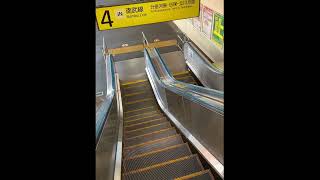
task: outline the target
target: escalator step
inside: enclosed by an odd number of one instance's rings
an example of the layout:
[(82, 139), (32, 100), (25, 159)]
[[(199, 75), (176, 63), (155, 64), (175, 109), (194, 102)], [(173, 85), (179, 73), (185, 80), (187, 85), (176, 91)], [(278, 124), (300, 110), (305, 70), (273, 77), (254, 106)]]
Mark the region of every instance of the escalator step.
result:
[(133, 95), (131, 96), (126, 96), (122, 99), (124, 99), (124, 102), (128, 102), (135, 101), (140, 99), (153, 98), (154, 98), (154, 93), (153, 95), (152, 91), (143, 91), (143, 93), (137, 94), (136, 93), (128, 94), (129, 95)]
[(191, 75), (189, 71), (185, 71), (183, 72), (173, 73), (173, 77), (176, 78), (185, 77), (186, 76), (190, 76)]
[(157, 109), (152, 109), (146, 112), (140, 113), (133, 115), (127, 115), (123, 118), (126, 120), (131, 118), (134, 119), (132, 118), (137, 118), (137, 117), (145, 115), (152, 114), (159, 112), (161, 112)]
[(146, 127), (147, 127), (158, 124), (163, 123), (169, 121), (165, 118), (167, 117), (161, 117), (159, 118), (150, 120), (129, 125), (124, 126), (124, 131), (131, 131), (136, 129), (140, 129)]
[(171, 136), (177, 134), (175, 128), (168, 128), (170, 129), (166, 129), (159, 131), (158, 131), (141, 136), (136, 137), (127, 139), (125, 139), (124, 143), (124, 147), (132, 146), (135, 145), (143, 143), (157, 139), (158, 139)]
[(123, 120), (126, 122), (132, 122), (137, 121), (141, 119), (141, 120), (146, 119), (150, 117), (160, 118), (159, 117), (159, 116), (161, 117), (164, 115), (161, 112), (157, 111), (150, 111), (150, 112), (139, 114), (132, 116), (127, 117)]
[(181, 135), (177, 134), (172, 136), (151, 141), (147, 142), (143, 144), (140, 144), (137, 146), (124, 147), (123, 152), (123, 157), (124, 159), (132, 157), (137, 155), (146, 153), (152, 151), (162, 149), (171, 146), (179, 144), (182, 144), (183, 142)]
[(134, 130), (132, 131), (128, 131), (124, 132), (124, 134), (125, 138), (129, 138), (145, 134), (150, 133), (156, 131), (157, 131), (171, 127), (171, 126), (170, 122), (164, 122), (166, 123), (162, 123), (143, 128)]
[(188, 156), (173, 160), (154, 165), (149, 167), (128, 172), (123, 174), (123, 179), (134, 180), (149, 180), (153, 179), (162, 180), (166, 180), (171, 179), (204, 170), (201, 164), (197, 155), (190, 155), (192, 156)]
[(134, 82), (129, 82), (121, 83), (121, 86), (125, 88), (129, 87), (140, 86), (149, 84), (149, 81), (146, 79), (141, 79), (143, 80), (132, 81)]
[(152, 111), (157, 110), (159, 110), (158, 106), (148, 106), (150, 107), (139, 108), (141, 109), (136, 109), (129, 111), (125, 111), (124, 114), (124, 118), (129, 117), (135, 115), (137, 115)]
[(149, 98), (151, 99), (143, 99), (139, 101), (136, 101), (127, 103), (123, 103), (124, 108), (126, 111), (130, 111), (138, 109), (145, 108), (151, 106), (157, 106), (157, 104), (154, 98)]
[(194, 82), (194, 78), (190, 76), (190, 77), (182, 79), (177, 79), (177, 81), (186, 82), (184, 83), (189, 83)]
[(128, 106), (129, 105), (140, 103), (142, 103), (154, 100), (156, 99), (150, 97), (150, 98), (139, 99), (132, 101), (123, 102), (123, 104)]
[(129, 158), (124, 160), (124, 168), (125, 172), (131, 171), (143, 168), (171, 160), (176, 159), (183, 157), (188, 156), (192, 154), (189, 148), (187, 143), (183, 143), (185, 144), (180, 144), (173, 146), (172, 146), (155, 151), (154, 151)]
[(177, 180), (214, 180), (214, 178), (210, 170), (205, 170), (203, 171), (202, 171), (191, 174), (181, 177), (174, 179)]
[(123, 88), (125, 87), (121, 87), (122, 91), (122, 94), (130, 94), (139, 92), (144, 91), (151, 91), (151, 86), (149, 85), (144, 85), (140, 86), (136, 86), (130, 87)]
[(152, 115), (144, 117), (131, 120), (125, 121), (124, 124), (125, 128), (127, 126), (131, 126), (137, 124), (144, 123), (155, 120), (156, 119), (164, 118), (166, 117), (162, 114), (154, 114), (156, 115)]

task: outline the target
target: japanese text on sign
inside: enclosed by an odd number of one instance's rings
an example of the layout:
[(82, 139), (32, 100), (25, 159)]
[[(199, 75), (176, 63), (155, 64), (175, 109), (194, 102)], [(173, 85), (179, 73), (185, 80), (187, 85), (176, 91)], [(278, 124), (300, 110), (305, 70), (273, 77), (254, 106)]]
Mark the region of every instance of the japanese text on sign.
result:
[(164, 1), (159, 1), (151, 2), (136, 4), (125, 5), (106, 7), (102, 7), (96, 8), (96, 17), (99, 30), (106, 30), (118, 28), (148, 24), (168, 21), (187, 18), (195, 17), (199, 16), (199, 8), (200, 0), (166, 0)]

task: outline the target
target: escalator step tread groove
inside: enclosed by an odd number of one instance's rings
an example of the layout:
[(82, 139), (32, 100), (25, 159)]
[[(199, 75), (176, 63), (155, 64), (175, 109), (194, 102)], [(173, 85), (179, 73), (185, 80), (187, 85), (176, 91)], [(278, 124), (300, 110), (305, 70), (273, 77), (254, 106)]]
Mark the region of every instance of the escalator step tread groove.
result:
[(123, 94), (126, 94), (137, 93), (137, 92), (149, 90), (149, 91), (151, 90), (151, 86), (149, 85), (145, 85), (141, 86), (127, 87), (122, 89)]
[(143, 123), (145, 122), (149, 122), (155, 120), (162, 119), (166, 119), (166, 117), (162, 115), (159, 115), (154, 117), (150, 117), (143, 119), (136, 120), (134, 121), (124, 122), (124, 125), (125, 127), (130, 126), (137, 124)]
[(177, 134), (176, 130), (173, 128), (163, 131), (161, 131), (156, 133), (150, 134), (143, 136), (142, 136), (127, 140), (124, 141), (124, 147), (132, 146), (134, 145), (143, 143), (157, 139), (158, 139), (171, 136)]
[(156, 106), (148, 106), (150, 107), (139, 108), (141, 109), (136, 109), (129, 111), (124, 111), (124, 115), (125, 117), (131, 115), (135, 113), (140, 113), (146, 111), (147, 112), (151, 110), (158, 110), (158, 107)]
[(177, 159), (171, 160), (144, 168), (124, 173), (123, 174), (123, 179), (134, 180), (151, 180), (149, 179), (165, 180), (172, 179), (183, 176), (203, 170), (203, 167), (199, 160), (198, 155), (194, 154), (194, 155), (187, 156)]
[(139, 118), (141, 116), (154, 114), (158, 114), (162, 113), (158, 110), (152, 110), (150, 111), (141, 113), (129, 116), (125, 116), (124, 119), (125, 120), (134, 119), (135, 118)]
[(124, 130), (127, 131), (129, 131), (139, 129), (146, 127), (147, 127), (158, 124), (166, 122), (168, 122), (168, 121), (165, 117), (161, 117), (156, 119), (146, 121), (133, 124), (125, 126), (124, 125)]
[(151, 93), (145, 93), (141, 94), (132, 96), (126, 97), (123, 98), (125, 103), (139, 100), (140, 99), (154, 98), (154, 95)]
[(162, 116), (164, 115), (162, 113), (157, 111), (158, 112), (152, 113), (145, 114), (147, 113), (145, 113), (138, 116), (134, 116), (129, 118), (125, 118), (124, 121), (127, 122), (133, 122), (139, 120), (146, 119), (152, 117), (158, 117), (159, 115)]
[(183, 143), (185, 144), (181, 144), (173, 146), (172, 146), (155, 151), (153, 151), (147, 154), (144, 154), (127, 159), (124, 160), (124, 164), (126, 171), (131, 171), (147, 167), (153, 165), (157, 164), (171, 160), (176, 159), (187, 156), (189, 156), (192, 154), (189, 148), (187, 143)]
[(165, 123), (161, 123), (147, 127), (142, 128), (133, 130), (131, 131), (125, 131), (124, 134), (125, 138), (128, 138), (141, 135), (149, 133), (156, 131), (160, 131), (159, 130), (167, 128), (172, 127), (170, 123), (171, 122), (163, 122)]
[(150, 106), (156, 106), (157, 104), (155, 100), (153, 98), (152, 100), (144, 101), (145, 102), (140, 102), (132, 104), (124, 104), (124, 109), (126, 109), (128, 111), (136, 110), (137, 109), (146, 108)]
[(210, 170), (208, 168), (207, 170), (201, 171), (191, 174), (181, 177), (174, 179), (177, 180), (214, 180), (214, 178)]
[(123, 103), (126, 105), (130, 105), (134, 104), (141, 103), (148, 101), (154, 101), (156, 100), (152, 97), (153, 98), (148, 98), (140, 99), (132, 101), (127, 102)]
[(161, 130), (150, 132), (151, 133), (146, 133), (141, 135), (130, 137), (125, 137), (125, 141), (134, 139), (147, 136), (153, 134), (165, 131), (172, 129), (176, 129), (173, 127), (168, 127), (170, 128), (159, 129)]
[(137, 146), (125, 147), (123, 150), (123, 157), (124, 159), (132, 157), (137, 155), (142, 154), (153, 151), (165, 148), (171, 146), (184, 143), (182, 139), (181, 135), (178, 134), (164, 138), (158, 139), (154, 141), (150, 141), (147, 143)]

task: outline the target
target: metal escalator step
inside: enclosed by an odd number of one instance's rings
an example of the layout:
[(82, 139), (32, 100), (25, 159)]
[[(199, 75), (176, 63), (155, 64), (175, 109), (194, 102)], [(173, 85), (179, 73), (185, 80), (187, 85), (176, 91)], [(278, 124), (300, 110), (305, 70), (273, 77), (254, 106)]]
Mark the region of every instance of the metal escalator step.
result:
[(150, 98), (152, 97), (148, 98), (140, 99), (137, 100), (124, 102), (124, 105), (130, 105), (140, 103), (154, 100), (154, 98)]
[(129, 125), (124, 126), (124, 131), (129, 131), (137, 129), (141, 129), (142, 128), (147, 127), (158, 124), (169, 121), (165, 118), (167, 117), (161, 117), (159, 118), (150, 120)]
[(148, 167), (128, 172), (123, 174), (123, 179), (128, 180), (152, 180), (150, 179), (165, 180), (172, 179), (203, 170), (203, 168), (201, 164), (197, 155), (195, 154), (196, 155), (192, 155), (169, 161), (153, 165), (153, 166)]
[(139, 86), (124, 88), (122, 86), (121, 90), (122, 88), (122, 94), (129, 94), (136, 93), (142, 91), (152, 91), (151, 88), (151, 86), (149, 85), (142, 85), (144, 86)]
[(161, 112), (157, 111), (151, 111), (151, 112), (140, 114), (132, 116), (130, 116), (124, 119), (125, 122), (133, 122), (145, 119), (145, 120), (151, 117), (158, 118), (163, 116), (163, 114)]
[(157, 104), (155, 100), (156, 99), (151, 98), (153, 99), (145, 99), (142, 101), (138, 101), (140, 102), (135, 101), (135, 103), (131, 102), (129, 104), (127, 103), (123, 103), (124, 107), (125, 110), (127, 111), (131, 111), (137, 109), (145, 108), (151, 106), (157, 106)]
[(182, 79), (177, 79), (177, 80), (182, 82), (189, 83), (194, 82), (194, 78), (191, 76), (190, 77)]
[(171, 136), (177, 134), (177, 133), (174, 127), (158, 131), (141, 136), (136, 137), (132, 138), (125, 139), (124, 142), (124, 147), (127, 147), (143, 143), (157, 139), (158, 139)]
[[(142, 99), (150, 98), (154, 98), (154, 93), (153, 95), (152, 91), (143, 91), (145, 92), (140, 94), (132, 93), (127, 95), (132, 95), (132, 96), (126, 96), (122, 99), (124, 99), (124, 102), (129, 102), (136, 101)], [(131, 94), (135, 94), (137, 95), (133, 95)]]
[(152, 151), (162, 149), (171, 146), (179, 144), (182, 144), (183, 142), (181, 135), (177, 134), (175, 135), (164, 138), (159, 139), (147, 142), (143, 144), (140, 144), (137, 146), (124, 147), (123, 152), (123, 157), (124, 159), (132, 157), (137, 155), (146, 153)]
[(127, 115), (123, 118), (126, 119), (124, 120), (132, 118), (136, 118), (140, 116), (151, 114), (159, 113), (160, 111), (157, 109), (153, 109), (151, 110), (146, 112), (140, 113), (133, 115)]
[(152, 111), (157, 110), (159, 110), (158, 106), (148, 106), (150, 107), (139, 108), (141, 109), (136, 109), (129, 111), (125, 111), (124, 114), (124, 118), (129, 117), (135, 115), (137, 115)]
[(125, 121), (124, 126), (131, 126), (135, 124), (139, 124), (142, 123), (152, 121), (156, 119), (164, 118), (165, 116), (162, 114), (157, 114), (153, 116), (148, 116), (144, 118), (140, 118), (133, 120), (128, 120), (128, 122), (126, 122)]
[(142, 135), (156, 131), (157, 131), (171, 127), (172, 127), (170, 123), (171, 122), (166, 122), (162, 123), (154, 125), (147, 127), (134, 130), (130, 131), (126, 131), (124, 132), (124, 136), (125, 138), (129, 138)]
[(214, 180), (214, 178), (210, 170), (208, 170), (210, 169), (198, 172), (191, 174), (181, 177), (174, 179), (177, 180)]
[(185, 71), (181, 72), (173, 73), (173, 77), (176, 78), (178, 78), (191, 75), (189, 71)]
[(124, 93), (123, 98), (125, 98), (138, 95), (150, 92), (148, 91), (140, 91), (133, 93), (129, 94), (125, 94)]
[(174, 129), (174, 127), (171, 127), (171, 126), (167, 128), (162, 128), (159, 130), (154, 131), (147, 133), (142, 134), (140, 135), (129, 137), (124, 137), (125, 141), (128, 140), (136, 138), (143, 137), (147, 135), (156, 133), (164, 131), (171, 129)]
[(183, 143), (185, 144), (180, 144), (173, 146), (172, 146), (158, 150), (132, 157), (124, 160), (124, 168), (125, 172), (131, 171), (143, 168), (171, 160), (176, 159), (183, 157), (188, 156), (192, 154), (189, 147), (187, 143)]
[(139, 80), (131, 81), (127, 82), (129, 81), (125, 82), (121, 82), (121, 86), (130, 86), (138, 84), (148, 83), (148, 79), (141, 79)]
[(192, 78), (192, 76), (191, 75), (188, 75), (180, 77), (175, 77), (176, 80), (180, 80)]

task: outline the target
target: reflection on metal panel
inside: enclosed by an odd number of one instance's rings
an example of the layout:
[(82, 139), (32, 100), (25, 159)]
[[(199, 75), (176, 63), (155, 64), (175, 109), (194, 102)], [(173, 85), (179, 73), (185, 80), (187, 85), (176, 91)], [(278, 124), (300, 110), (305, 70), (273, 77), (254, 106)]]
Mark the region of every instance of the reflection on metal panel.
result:
[(158, 103), (164, 112), (196, 148), (204, 157), (208, 162), (217, 172), (223, 179), (224, 173), (223, 159), (224, 155), (223, 150), (223, 138), (224, 140), (223, 127), (224, 121), (223, 108), (222, 112), (217, 109), (212, 108), (210, 109), (193, 100), (194, 96), (190, 99), (187, 94), (189, 92), (180, 90), (174, 86), (170, 85), (170, 81), (166, 79), (166, 75), (161, 74), (157, 68), (161, 67), (156, 63), (157, 59), (154, 57), (151, 58), (147, 50), (145, 50), (146, 67), (146, 71), (150, 82)]
[(184, 56), (186, 60), (186, 62), (189, 67), (201, 82), (204, 86), (221, 91), (224, 91), (224, 74), (214, 67), (210, 63), (193, 45), (187, 42), (188, 43), (184, 43)]
[(205, 37), (203, 33), (198, 33), (200, 32), (196, 30), (191, 23), (188, 22), (188, 20), (175, 20), (174, 23), (173, 27), (175, 27), (175, 25), (193, 41), (205, 54), (217, 64), (219, 68), (223, 69), (224, 65), (224, 51), (220, 49), (216, 46), (206, 37)]
[(116, 99), (112, 105), (110, 113), (103, 128), (96, 150), (96, 180), (109, 180), (113, 179), (114, 167), (116, 150), (118, 133), (118, 125), (117, 102)]
[(133, 81), (141, 79), (147, 79), (145, 71), (145, 65), (144, 58), (142, 57), (140, 58), (136, 58), (118, 62), (115, 63), (115, 65), (117, 72), (119, 75), (119, 79), (123, 82)]

